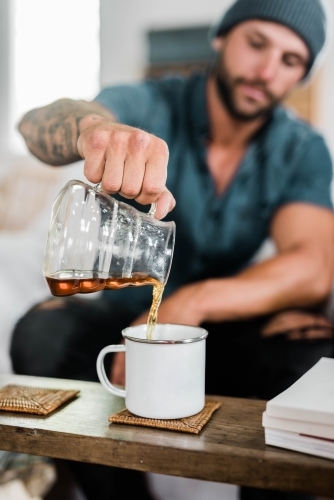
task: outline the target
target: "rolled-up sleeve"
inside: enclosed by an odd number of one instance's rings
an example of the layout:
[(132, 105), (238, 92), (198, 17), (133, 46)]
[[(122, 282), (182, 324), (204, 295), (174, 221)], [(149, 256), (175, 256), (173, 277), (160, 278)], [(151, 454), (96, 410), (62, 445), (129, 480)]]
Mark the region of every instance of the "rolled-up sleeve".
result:
[(292, 202), (303, 202), (318, 205), (332, 210), (333, 206), (331, 196), (331, 187), (333, 172), (333, 166), (331, 157), (323, 138), (318, 135), (313, 137), (303, 149), (303, 152), (298, 160), (293, 173), (287, 186), (283, 199), (281, 201), (283, 205)]
[(148, 81), (137, 84), (129, 85), (120, 85), (102, 89), (94, 101), (96, 101), (113, 113), (118, 122), (124, 124), (142, 129), (154, 133), (157, 129), (161, 129), (162, 124), (167, 124), (169, 121), (168, 113), (169, 115), (168, 107), (159, 89), (158, 85)]

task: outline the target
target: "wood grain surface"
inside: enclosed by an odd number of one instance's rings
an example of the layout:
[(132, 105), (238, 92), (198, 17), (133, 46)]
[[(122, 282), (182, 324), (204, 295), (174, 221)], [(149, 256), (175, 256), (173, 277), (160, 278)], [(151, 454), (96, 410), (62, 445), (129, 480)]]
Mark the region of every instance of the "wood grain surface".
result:
[(0, 388), (8, 384), (12, 384), (73, 390), (81, 390), (78, 397), (46, 417), (0, 412), (0, 449), (79, 461), (88, 462), (152, 472), (242, 485), (311, 494), (334, 498), (334, 462), (329, 460), (268, 446), (264, 444), (264, 433), (261, 423), (262, 413), (265, 407), (265, 401), (250, 400), (212, 396), (207, 398), (221, 401), (222, 405), (214, 414), (202, 432), (197, 436), (162, 430), (108, 423), (108, 417), (124, 408), (124, 400), (107, 393), (99, 384), (95, 383), (11, 375), (0, 375)]

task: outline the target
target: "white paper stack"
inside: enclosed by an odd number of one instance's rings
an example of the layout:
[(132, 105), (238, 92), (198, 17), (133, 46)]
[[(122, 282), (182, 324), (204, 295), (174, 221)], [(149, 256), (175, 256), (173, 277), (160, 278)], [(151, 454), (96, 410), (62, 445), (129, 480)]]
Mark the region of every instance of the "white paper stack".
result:
[(267, 403), (262, 422), (265, 429), (265, 440), (266, 444), (302, 452), (327, 458), (334, 459), (334, 359), (322, 358), (319, 362), (301, 377), (298, 381), (285, 391), (274, 398)]

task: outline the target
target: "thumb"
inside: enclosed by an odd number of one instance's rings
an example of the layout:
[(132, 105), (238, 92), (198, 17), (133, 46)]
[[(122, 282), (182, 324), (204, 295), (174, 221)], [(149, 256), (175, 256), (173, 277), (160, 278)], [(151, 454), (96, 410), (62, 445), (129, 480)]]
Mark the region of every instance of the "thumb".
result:
[(176, 202), (173, 196), (170, 191), (166, 188), (155, 202), (156, 204), (155, 218), (159, 220), (164, 218), (170, 211), (174, 209)]

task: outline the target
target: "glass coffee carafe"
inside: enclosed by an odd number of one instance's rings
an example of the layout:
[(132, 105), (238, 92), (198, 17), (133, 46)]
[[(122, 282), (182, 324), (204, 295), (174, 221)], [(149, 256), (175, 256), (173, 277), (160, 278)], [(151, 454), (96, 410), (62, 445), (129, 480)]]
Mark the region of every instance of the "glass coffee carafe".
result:
[(59, 194), (53, 206), (44, 259), (43, 271), (52, 293), (58, 296), (72, 295), (78, 293), (89, 293), (107, 289), (117, 289), (130, 286), (165, 284), (168, 278), (172, 260), (175, 236), (175, 223), (158, 221), (154, 217), (154, 205), (148, 214), (140, 212), (126, 203), (120, 202), (103, 191), (100, 185), (94, 187), (80, 181), (74, 180), (67, 183)]

